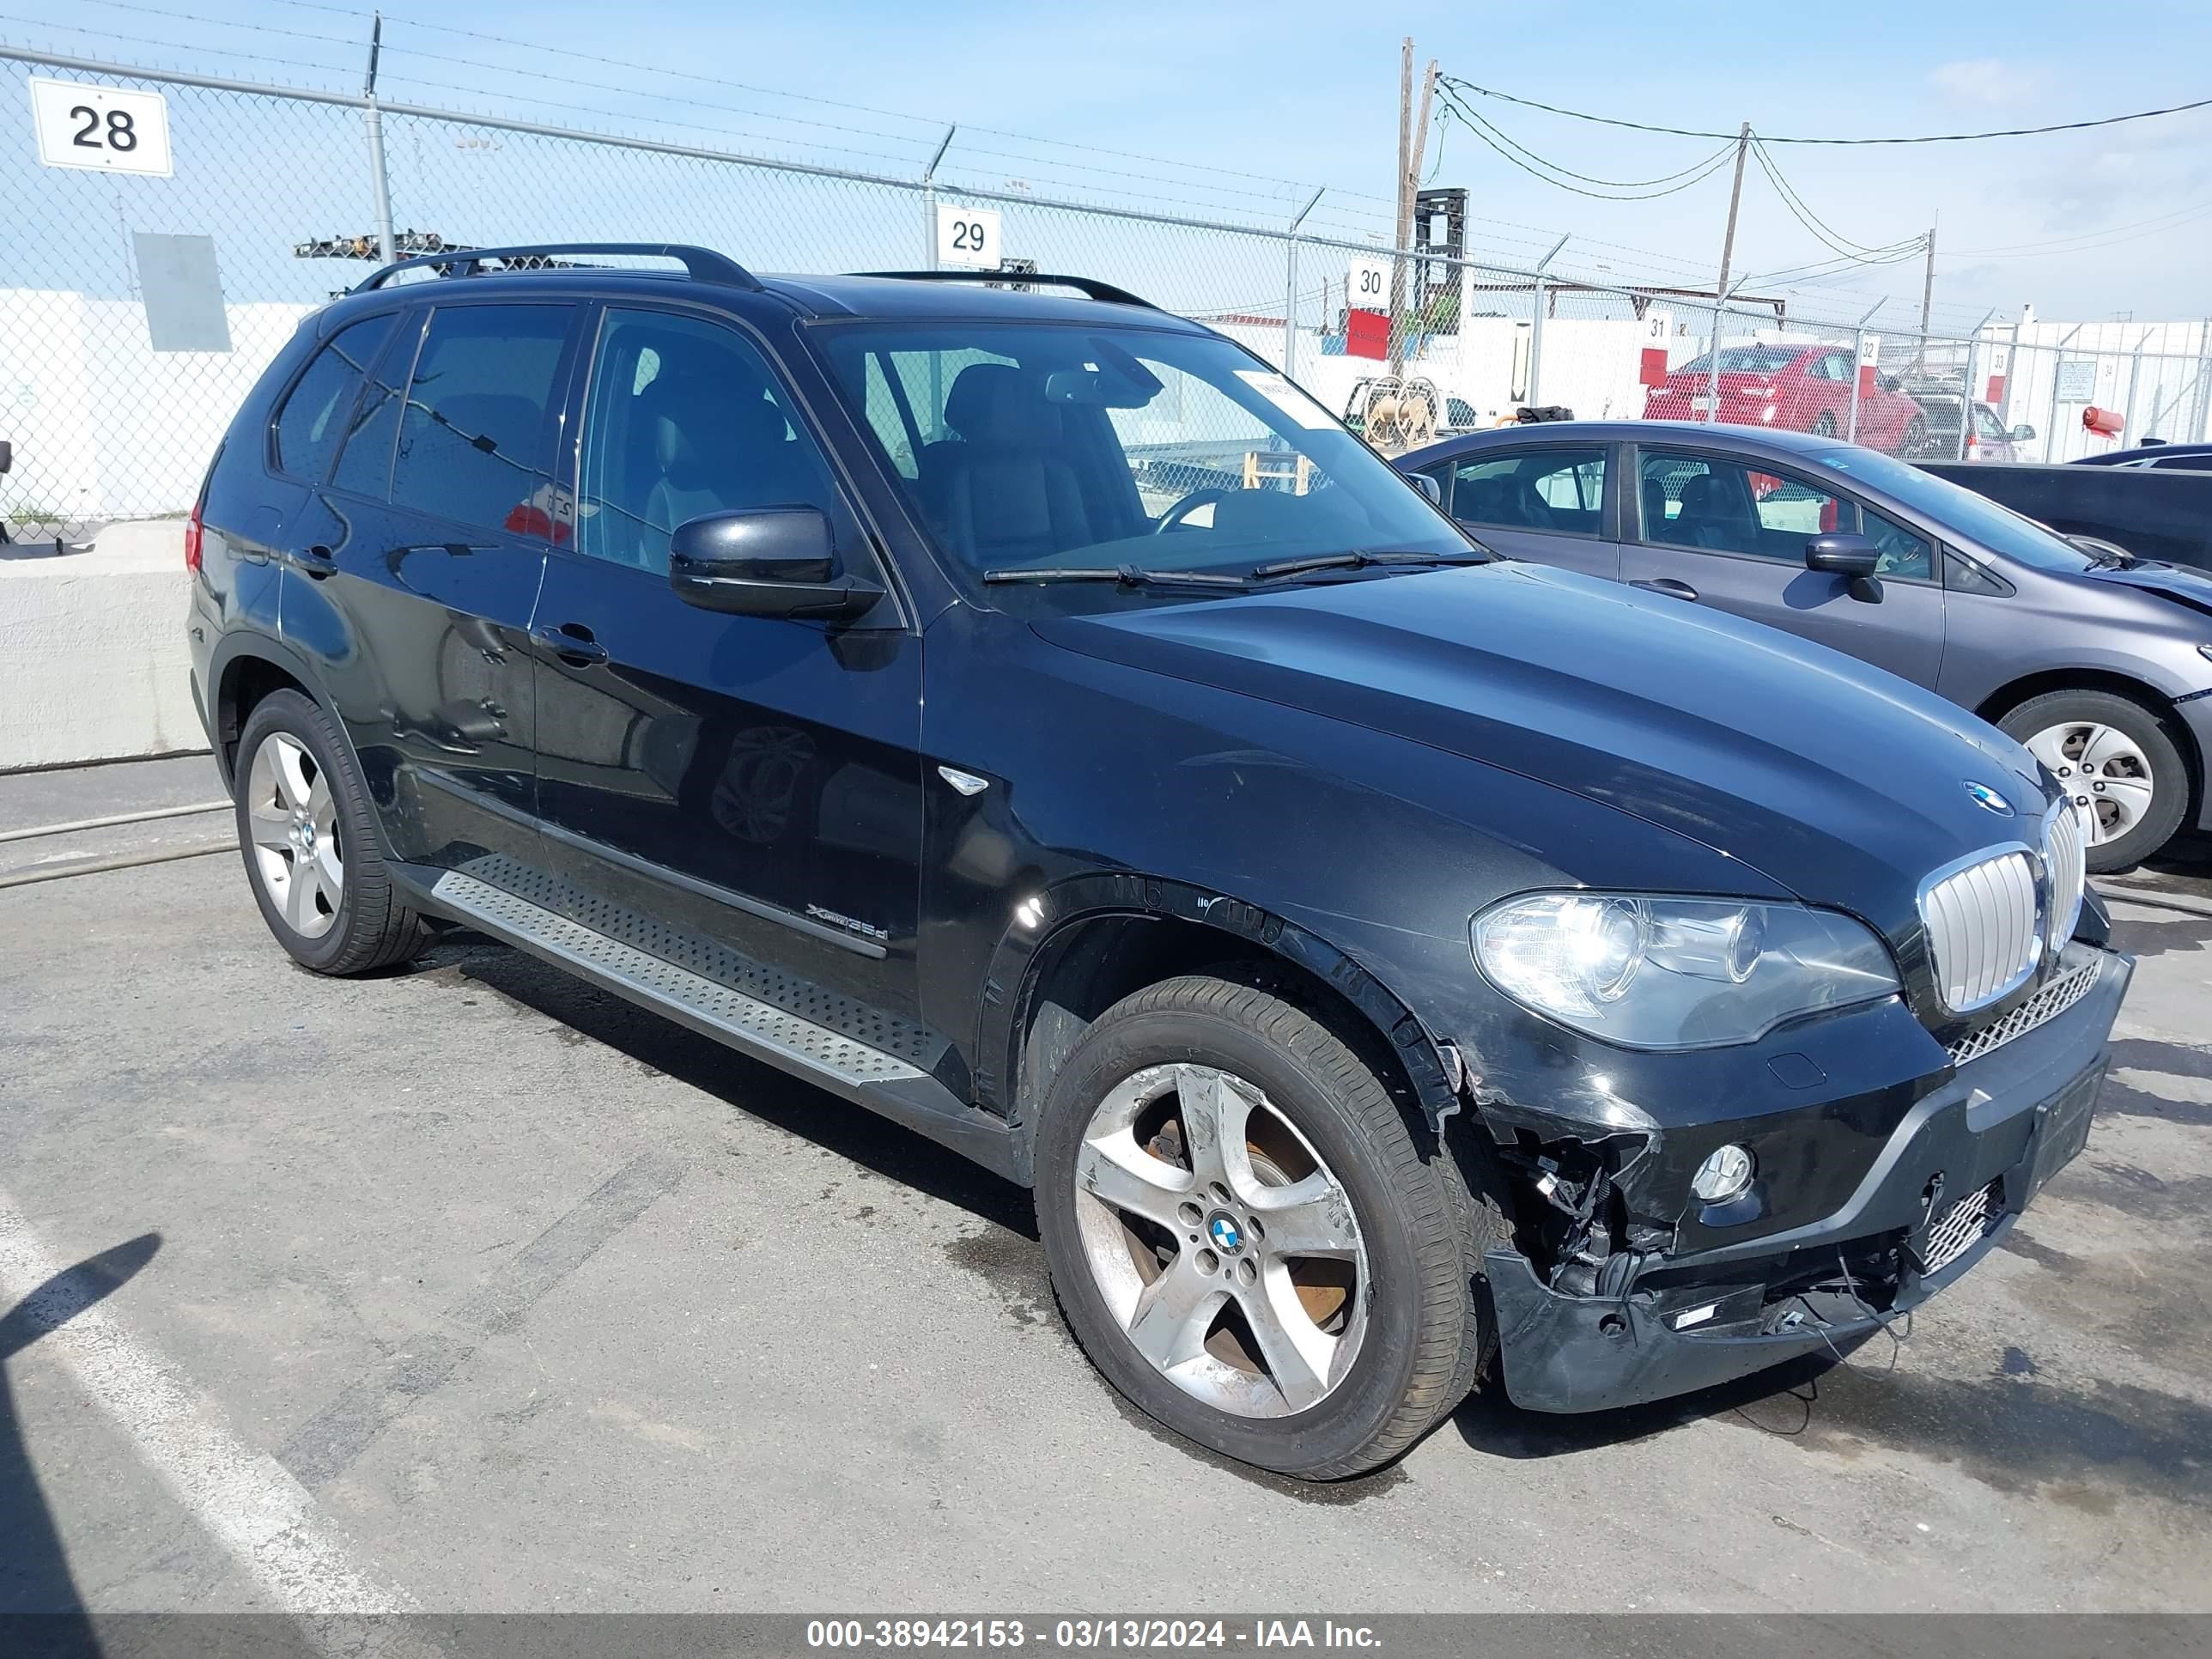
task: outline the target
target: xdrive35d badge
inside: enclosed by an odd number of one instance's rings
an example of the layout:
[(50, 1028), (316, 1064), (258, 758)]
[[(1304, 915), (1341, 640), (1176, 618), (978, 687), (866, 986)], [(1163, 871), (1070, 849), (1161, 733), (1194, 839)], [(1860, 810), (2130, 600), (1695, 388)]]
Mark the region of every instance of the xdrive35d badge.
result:
[[(1352, 1476), (1401, 1455), (1484, 1378), (1528, 1408), (1577, 1413), (1657, 1398), (1850, 1344), (1968, 1273), (2082, 1143), (2130, 969), (2084, 878), (2086, 820), (2031, 750), (1903, 680), (1704, 606), (1489, 554), (1285, 377), (1230, 340), (1097, 281), (1040, 275), (998, 289), (981, 273), (765, 278), (708, 249), (568, 245), (471, 251), (379, 273), (305, 323), (240, 411), (213, 462), (188, 536), (194, 690), (235, 804), (249, 889), (283, 949), (319, 973), (371, 974), (458, 925), (497, 938), (791, 1073), (1030, 1188), (1059, 1305), (1099, 1370), (1143, 1410), (1204, 1446), (1297, 1477)], [(605, 252), (658, 256), (667, 271), (594, 269)]]

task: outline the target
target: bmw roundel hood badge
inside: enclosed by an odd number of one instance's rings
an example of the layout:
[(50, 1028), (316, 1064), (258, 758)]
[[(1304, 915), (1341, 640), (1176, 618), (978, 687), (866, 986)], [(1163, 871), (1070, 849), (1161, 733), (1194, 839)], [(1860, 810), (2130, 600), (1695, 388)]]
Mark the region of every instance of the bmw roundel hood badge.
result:
[(1993, 813), (2001, 816), (2013, 816), (2013, 809), (2010, 804), (1998, 791), (1983, 783), (1969, 781), (1965, 785), (1967, 793), (1978, 805)]

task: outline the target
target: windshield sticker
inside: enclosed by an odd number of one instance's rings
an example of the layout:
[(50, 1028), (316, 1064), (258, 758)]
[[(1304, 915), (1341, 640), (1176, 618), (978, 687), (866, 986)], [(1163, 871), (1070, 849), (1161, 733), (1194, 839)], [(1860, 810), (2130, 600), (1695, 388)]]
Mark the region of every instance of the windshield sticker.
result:
[(1312, 430), (1327, 429), (1336, 422), (1320, 404), (1277, 371), (1236, 370), (1237, 375), (1304, 428)]

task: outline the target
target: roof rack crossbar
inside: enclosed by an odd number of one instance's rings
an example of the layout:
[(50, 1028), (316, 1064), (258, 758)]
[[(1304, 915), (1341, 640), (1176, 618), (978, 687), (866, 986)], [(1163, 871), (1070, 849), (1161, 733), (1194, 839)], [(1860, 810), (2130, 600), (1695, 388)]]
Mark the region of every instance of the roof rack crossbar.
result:
[(862, 276), (922, 282), (980, 283), (1027, 287), (1049, 285), (1072, 288), (1097, 301), (1158, 310), (1152, 303), (1122, 288), (1086, 276), (1015, 271), (975, 270), (886, 270), (852, 273)]
[(398, 273), (410, 269), (434, 268), (442, 276), (471, 276), (482, 274), (481, 266), (487, 261), (542, 260), (566, 255), (624, 255), (663, 257), (678, 261), (691, 279), (758, 291), (763, 287), (750, 271), (722, 254), (703, 247), (677, 244), (602, 242), (579, 242), (456, 249), (398, 260), (375, 271), (349, 291), (357, 294), (376, 290)]

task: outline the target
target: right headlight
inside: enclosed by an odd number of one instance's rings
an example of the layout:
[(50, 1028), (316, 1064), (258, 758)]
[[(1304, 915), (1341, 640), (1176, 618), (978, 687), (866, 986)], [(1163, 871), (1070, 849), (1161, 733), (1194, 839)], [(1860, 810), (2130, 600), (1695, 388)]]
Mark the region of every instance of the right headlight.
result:
[(1891, 955), (1876, 934), (1846, 915), (1803, 906), (1577, 891), (1528, 895), (1497, 904), (1474, 918), (1471, 931), (1474, 957), (1484, 975), (1513, 1000), (1582, 1031), (1632, 1048), (1685, 1049), (1753, 1042), (1787, 1019), (1879, 1000), (1900, 989)]

